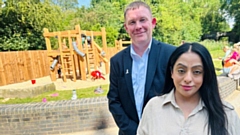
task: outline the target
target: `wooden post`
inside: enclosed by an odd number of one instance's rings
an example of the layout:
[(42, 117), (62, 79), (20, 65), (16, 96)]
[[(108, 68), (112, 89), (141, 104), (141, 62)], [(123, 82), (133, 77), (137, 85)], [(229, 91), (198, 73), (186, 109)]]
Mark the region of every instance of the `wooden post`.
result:
[[(52, 50), (51, 47), (51, 45), (49, 37), (45, 37), (45, 40), (48, 53), (49, 52)], [(44, 34), (50, 33), (48, 32), (50, 31), (46, 28), (42, 29), (44, 30)]]
[(81, 29), (79, 25), (76, 25), (75, 28), (78, 32), (77, 40), (78, 42), (78, 49), (83, 52), (85, 53), (85, 57), (82, 57), (78, 55), (78, 58), (80, 63), (79, 64), (79, 71), (81, 75), (81, 80), (87, 80), (86, 73), (86, 61), (85, 61), (87, 53), (86, 55), (86, 51), (82, 51), (84, 50), (83, 47), (84, 45), (82, 43), (82, 33)]
[[(80, 62), (79, 65), (79, 71), (81, 75), (81, 80), (86, 80), (86, 60), (85, 62), (86, 56), (85, 56), (84, 58), (78, 55), (79, 61)], [(81, 36), (82, 32), (79, 25), (77, 25), (76, 24), (75, 29), (79, 32), (77, 37), (78, 45), (78, 49), (86, 54), (86, 51), (83, 51), (83, 47), (84, 45), (82, 44), (82, 40)]]
[[(50, 54), (52, 50), (51, 47), (51, 43), (49, 37), (44, 36), (45, 38), (46, 45), (47, 49), (47, 52), (49, 57), (48, 61), (49, 59), (49, 65), (51, 65), (54, 59), (48, 54)], [(55, 69), (57, 68), (54, 68), (54, 70), (50, 70), (50, 77), (52, 81), (56, 81), (56, 72)], [(49, 32), (50, 31), (46, 28), (44, 28), (44, 34), (48, 34)]]
[(63, 52), (63, 48), (61, 38), (61, 34), (59, 31), (57, 35), (58, 35), (58, 42), (59, 46), (60, 54), (62, 65), (61, 64), (63, 76), (63, 81), (66, 82), (66, 71), (65, 66), (66, 66), (64, 62), (64, 56), (62, 55), (65, 55), (61, 52)]
[(70, 33), (70, 31), (68, 31), (68, 39), (70, 54), (70, 60), (69, 65), (70, 63), (69, 68), (71, 67), (72, 71), (73, 79), (74, 82), (76, 82), (76, 72), (74, 62), (74, 56), (72, 43), (72, 39)]

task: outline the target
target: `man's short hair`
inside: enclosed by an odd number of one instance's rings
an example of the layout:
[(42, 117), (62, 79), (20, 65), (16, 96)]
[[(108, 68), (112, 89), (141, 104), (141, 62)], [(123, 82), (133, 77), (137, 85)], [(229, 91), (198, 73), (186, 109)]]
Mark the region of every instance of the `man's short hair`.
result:
[(152, 12), (149, 6), (149, 5), (142, 1), (135, 1), (131, 3), (126, 7), (126, 8), (124, 12), (124, 19), (126, 19), (126, 14), (129, 10), (133, 10), (138, 8), (142, 6), (148, 9), (151, 15), (152, 15)]

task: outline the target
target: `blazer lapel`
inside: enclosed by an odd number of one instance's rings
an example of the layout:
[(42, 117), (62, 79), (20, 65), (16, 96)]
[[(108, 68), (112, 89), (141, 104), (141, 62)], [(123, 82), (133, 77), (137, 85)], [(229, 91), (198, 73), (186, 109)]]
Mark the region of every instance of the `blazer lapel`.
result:
[(130, 45), (127, 50), (124, 52), (126, 53), (123, 58), (124, 66), (124, 77), (126, 81), (126, 85), (127, 85), (130, 97), (130, 98), (135, 105), (134, 95), (132, 83), (132, 76), (131, 78), (132, 70), (132, 59), (130, 55)]
[(149, 55), (148, 61), (147, 74), (146, 78), (145, 91), (144, 97), (146, 98), (147, 95), (149, 91), (152, 84), (152, 82), (154, 78), (155, 72), (157, 67), (158, 61), (159, 63), (158, 59), (160, 50), (160, 46), (155, 43), (155, 40), (152, 41), (151, 49)]

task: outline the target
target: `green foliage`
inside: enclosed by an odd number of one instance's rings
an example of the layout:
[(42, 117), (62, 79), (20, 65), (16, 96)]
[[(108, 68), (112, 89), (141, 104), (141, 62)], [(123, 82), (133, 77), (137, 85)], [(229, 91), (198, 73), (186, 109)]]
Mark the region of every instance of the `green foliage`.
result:
[[(6, 40), (2, 39), (0, 42), (5, 46), (0, 48), (0, 51), (9, 50), (23, 49), (22, 50), (28, 49), (32, 50), (41, 49), (45, 49), (45, 41), (43, 37), (42, 31), (45, 26), (51, 30), (56, 30), (60, 27), (59, 20), (61, 17), (61, 13), (59, 8), (53, 5), (51, 5), (49, 1), (40, 2), (36, 0), (37, 1), (27, 0), (18, 1), (12, 0), (8, 0), (5, 2), (6, 6), (2, 8), (1, 7), (2, 13), (1, 15), (0, 13), (0, 35), (4, 35), (2, 36), (9, 39), (10, 40)], [(20, 43), (14, 45), (10, 43), (16, 43), (15, 41), (19, 41), (22, 43), (26, 41), (29, 42), (24, 46)], [(7, 42), (3, 44), (3, 41), (9, 41)], [(24, 41), (21, 40), (24, 39)], [(10, 44), (8, 45), (9, 42)]]
[(164, 42), (170, 43), (171, 44), (178, 45), (182, 40), (193, 41), (198, 41), (201, 34), (201, 30), (202, 30), (201, 26), (200, 15), (200, 11), (197, 9), (198, 7), (191, 6), (191, 3), (186, 3), (181, 1), (169, 0), (170, 1), (165, 1), (159, 4), (154, 3), (156, 4), (150, 8), (152, 8), (153, 15), (157, 18), (158, 23), (154, 32), (154, 37)]
[(107, 39), (107, 45), (110, 47), (114, 47), (115, 45), (115, 40), (117, 39), (118, 35), (119, 34), (117, 29), (116, 28), (111, 26), (112, 27), (107, 27), (106, 30), (107, 35), (105, 36), (109, 37)]
[[(221, 9), (226, 12), (227, 10), (227, 14), (230, 18), (231, 17), (235, 19), (235, 22), (233, 30), (234, 31), (240, 36), (240, 10), (239, 6), (240, 8), (240, 4), (239, 0), (221, 0), (222, 4)], [(238, 40), (240, 40), (239, 38)]]
[(209, 4), (205, 6), (209, 9), (205, 12), (205, 16), (202, 16), (202, 23), (203, 33), (208, 34), (212, 32), (225, 31), (230, 31), (230, 27), (229, 26), (226, 22), (226, 19), (224, 15), (224, 11), (219, 10), (221, 7), (221, 3), (218, 1), (213, 1)]
[(16, 35), (12, 35), (14, 36), (9, 38), (4, 37), (2, 43), (0, 43), (0, 50), (7, 51), (14, 51), (29, 50), (27, 49), (31, 46), (30, 45), (27, 40), (28, 39), (23, 38), (18, 35), (14, 34)]
[[(100, 31), (102, 26), (106, 28), (107, 36), (107, 42), (108, 46), (114, 46), (114, 41), (119, 39), (126, 40), (130, 40), (129, 37), (124, 28), (124, 21), (123, 12), (127, 4), (134, 0), (92, 0), (90, 8), (82, 7), (77, 7), (78, 3), (78, 0), (29, 0), (5, 0), (5, 6), (0, 6), (0, 35), (5, 38), (0, 39), (0, 45), (1, 43), (0, 51), (22, 49), (36, 50), (37, 49), (46, 49), (45, 42), (43, 35), (43, 28), (47, 28), (51, 31), (68, 30), (74, 29), (74, 26), (80, 24), (82, 30), (87, 30)], [(213, 31), (229, 31), (229, 27), (223, 15), (226, 14), (222, 11), (227, 11), (231, 16), (235, 17), (236, 22), (240, 22), (240, 15), (238, 7), (240, 6), (237, 0), (230, 0), (229, 4), (226, 0), (222, 0), (221, 4), (219, 0), (205, 0), (199, 1), (195, 0), (191, 1), (189, 0), (185, 1), (179, 0), (162, 0), (161, 2), (156, 0), (145, 0), (145, 2), (149, 4), (152, 10), (154, 16), (157, 20), (157, 24), (153, 34), (154, 38), (167, 43), (178, 45), (182, 40), (191, 41), (199, 41), (200, 37), (203, 33), (209, 33)], [(13, 45), (7, 45), (7, 43), (16, 43), (13, 41), (27, 42), (26, 47), (19, 44)], [(96, 42), (101, 46), (101, 37), (96, 37)], [(236, 24), (234, 28), (238, 33), (240, 31), (240, 27)], [(1, 0), (0, 5), (3, 5), (3, 0)], [(219, 10), (221, 6), (223, 10)]]
[[(121, 5), (117, 2), (109, 3), (111, 2), (102, 1), (98, 4), (94, 5), (94, 7), (87, 9), (83, 8), (85, 7), (80, 8), (77, 12), (76, 15), (78, 18), (76, 22), (75, 20), (75, 24), (73, 22), (73, 25), (80, 24), (81, 25), (81, 29), (86, 30), (100, 31), (102, 26), (106, 28), (107, 38), (107, 42), (108, 46), (114, 46), (115, 40), (116, 40), (118, 36), (119, 26), (121, 26), (122, 22), (121, 23), (122, 18), (123, 20), (122, 13), (119, 8), (119, 5)], [(101, 45), (101, 40), (100, 38), (96, 38), (96, 42), (100, 44), (98, 45)]]

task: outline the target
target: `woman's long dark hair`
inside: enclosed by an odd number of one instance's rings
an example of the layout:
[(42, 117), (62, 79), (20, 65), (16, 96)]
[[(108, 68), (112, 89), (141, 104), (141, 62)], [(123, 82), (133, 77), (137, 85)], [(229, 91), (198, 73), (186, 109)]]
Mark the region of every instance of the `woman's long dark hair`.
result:
[(208, 115), (208, 133), (211, 132), (211, 135), (227, 135), (228, 133), (226, 128), (227, 123), (227, 119), (223, 104), (220, 97), (217, 79), (212, 59), (210, 54), (208, 50), (202, 45), (198, 43), (184, 43), (184, 44), (180, 46), (174, 51), (170, 57), (167, 68), (166, 73), (165, 81), (165, 85), (161, 94), (165, 94), (170, 92), (171, 90), (175, 88), (171, 74), (173, 67), (178, 58), (184, 53), (188, 52), (189, 50), (199, 55), (202, 61), (204, 73), (203, 77), (203, 81), (202, 85), (199, 90), (200, 96), (205, 105), (207, 109)]

